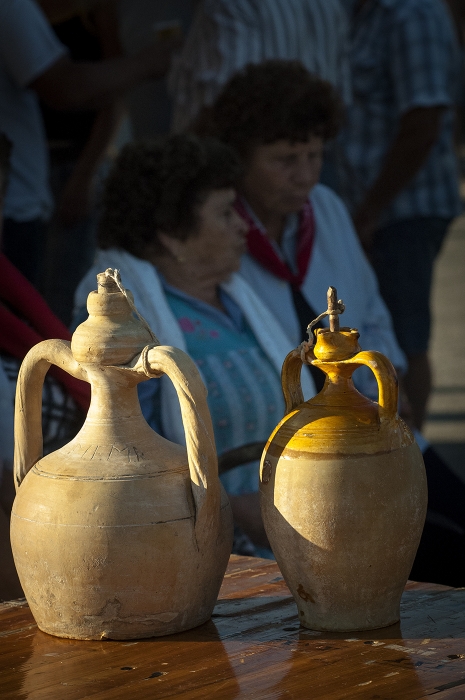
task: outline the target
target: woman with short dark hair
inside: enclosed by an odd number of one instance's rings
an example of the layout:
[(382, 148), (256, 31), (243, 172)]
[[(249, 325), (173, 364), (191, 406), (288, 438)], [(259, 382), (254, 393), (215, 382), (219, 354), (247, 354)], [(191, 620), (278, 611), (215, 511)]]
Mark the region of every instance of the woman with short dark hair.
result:
[(140, 258), (146, 258), (152, 255), (159, 256), (168, 251), (158, 237), (160, 232), (184, 241), (194, 234), (199, 222), (199, 207), (213, 191), (233, 189), (237, 183), (241, 169), (237, 156), (231, 149), (213, 138), (200, 139), (183, 135), (149, 142), (131, 143), (122, 149), (106, 181), (103, 199), (103, 212), (99, 223), (98, 242), (100, 249), (119, 247)]
[(309, 135), (320, 137), (324, 143), (337, 134), (343, 114), (343, 104), (330, 83), (312, 74), (298, 61), (270, 60), (259, 64), (251, 64), (232, 77), (211, 107), (204, 108), (196, 120), (193, 130), (198, 134), (215, 136), (235, 149), (243, 161), (247, 162), (255, 146), (272, 143), (282, 139), (295, 143), (307, 141)]

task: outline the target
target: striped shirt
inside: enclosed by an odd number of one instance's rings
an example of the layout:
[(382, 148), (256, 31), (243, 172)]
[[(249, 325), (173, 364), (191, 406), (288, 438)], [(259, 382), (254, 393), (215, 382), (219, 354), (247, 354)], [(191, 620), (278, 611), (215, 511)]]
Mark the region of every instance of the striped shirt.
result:
[[(450, 218), (460, 213), (457, 164), (453, 145), (454, 105), (460, 84), (461, 70), (460, 52), (450, 16), (443, 0), (369, 0), (353, 16), (350, 41), (353, 99), (345, 126), (340, 136), (342, 159), (340, 193), (351, 210), (355, 210), (380, 172), (387, 152), (396, 135), (401, 116), (416, 107), (445, 106), (440, 134), (425, 163), (409, 185), (394, 200), (384, 214), (381, 224), (386, 225), (395, 221), (430, 216)], [(349, 7), (354, 5), (353, 0), (343, 0)]]
[(338, 0), (202, 0), (199, 4), (192, 26), (181, 54), (174, 60), (169, 79), (169, 87), (174, 103), (173, 130), (178, 132), (187, 128), (202, 106), (211, 104), (232, 75), (250, 63), (258, 63), (270, 59), (300, 60), (308, 70), (327, 80), (337, 87), (346, 103), (350, 101), (350, 83), (348, 59), (348, 29), (347, 16)]

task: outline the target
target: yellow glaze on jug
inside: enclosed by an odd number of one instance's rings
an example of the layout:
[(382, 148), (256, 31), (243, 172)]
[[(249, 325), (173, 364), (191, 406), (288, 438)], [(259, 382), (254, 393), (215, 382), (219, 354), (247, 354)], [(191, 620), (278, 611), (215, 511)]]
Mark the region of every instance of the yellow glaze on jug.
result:
[[(399, 620), (401, 596), (415, 557), (426, 515), (427, 495), (426, 477), (422, 456), (410, 430), (397, 414), (397, 379), (391, 363), (380, 352), (360, 352), (357, 329), (343, 328), (339, 330), (319, 329), (313, 355), (306, 345), (290, 353), (284, 362), (282, 380), (287, 413), (268, 440), (260, 466), (261, 509), (267, 535), (283, 575), (297, 603), (301, 624), (312, 629), (342, 631), (372, 629), (387, 626)], [(325, 385), (317, 396), (304, 403), (299, 378), (305, 351), (305, 360), (319, 367), (326, 375)], [(352, 381), (352, 373), (360, 366), (368, 366), (375, 374), (379, 391), (379, 403), (371, 401), (356, 390)]]
[[(11, 536), (13, 552), (21, 584), (39, 628), (51, 634), (80, 639), (121, 639), (147, 637), (183, 631), (204, 623), (211, 615), (232, 548), (232, 518), (227, 498), (220, 484), (212, 425), (206, 401), (206, 392), (195, 365), (186, 354), (176, 348), (160, 346), (147, 326), (133, 316), (130, 302), (109, 276), (98, 275), (98, 291), (88, 295), (89, 319), (77, 329), (70, 344), (60, 340), (45, 341), (34, 347), (24, 360), (18, 380), (15, 425), (16, 438), (15, 473), (17, 492), (12, 514)], [(92, 385), (92, 401), (85, 424), (77, 436), (65, 447), (42, 458), (41, 391), (44, 376), (52, 362)], [(169, 442), (155, 433), (142, 416), (137, 394), (138, 383), (164, 373), (174, 382), (181, 405), (187, 448)]]

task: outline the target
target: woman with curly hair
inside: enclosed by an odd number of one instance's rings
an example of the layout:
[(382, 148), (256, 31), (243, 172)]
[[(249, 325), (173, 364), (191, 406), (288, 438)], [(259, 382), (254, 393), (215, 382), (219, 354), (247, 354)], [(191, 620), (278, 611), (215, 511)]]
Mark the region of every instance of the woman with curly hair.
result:
[[(238, 158), (230, 148), (214, 140), (179, 134), (153, 143), (128, 144), (121, 152), (107, 181), (99, 232), (99, 250), (95, 265), (80, 284), (76, 296), (79, 320), (85, 318), (86, 295), (95, 288), (97, 273), (109, 267), (119, 268), (124, 285), (131, 289), (138, 309), (147, 320), (162, 344), (174, 345), (186, 351), (197, 363), (208, 390), (208, 402), (213, 421), (217, 450), (220, 456), (248, 444), (265, 442), (282, 416), (284, 408), (280, 380), (281, 363), (293, 345), (272, 315), (245, 281), (236, 274), (245, 245), (245, 224), (234, 208), (236, 197), (235, 185), (240, 173)], [(256, 461), (232, 469), (221, 477), (230, 498), (235, 520), (255, 546), (235, 551), (270, 554), (260, 516), (258, 500), (258, 465)], [(140, 384), (142, 410), (150, 425), (167, 438), (182, 443), (184, 434), (177, 398), (170, 382), (163, 377)], [(315, 390), (310, 375), (303, 378), (306, 394), (313, 394)]]

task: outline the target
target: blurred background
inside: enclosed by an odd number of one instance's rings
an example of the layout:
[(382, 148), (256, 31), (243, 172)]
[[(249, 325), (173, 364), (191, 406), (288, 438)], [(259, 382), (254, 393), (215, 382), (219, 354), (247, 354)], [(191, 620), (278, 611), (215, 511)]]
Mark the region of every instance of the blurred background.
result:
[[(465, 291), (465, 216), (461, 215), (453, 224), (448, 234), (435, 271), (432, 294), (433, 328), (430, 349), (433, 368), (433, 391), (429, 401), (427, 417), (424, 429), (425, 437), (433, 443), (441, 455), (460, 477), (465, 481), (465, 306), (463, 302)], [(465, 182), (462, 182), (461, 193), (465, 195)]]
[[(212, 129), (215, 106), (245, 66), (298, 62), (300, 68), (332, 95), (336, 128), (326, 137), (309, 129), (304, 138), (281, 136), (248, 145), (254, 156), (260, 148), (284, 141), (287, 148), (321, 140), (317, 176), (303, 193), (307, 207), (316, 186), (334, 198), (325, 212), (344, 210), (349, 232), (345, 240), (355, 240), (359, 259), (372, 263), (382, 295), (394, 321), (389, 331), (405, 354), (405, 367), (396, 365), (404, 385), (400, 411), (440, 455), (434, 489), (440, 493), (449, 469), (465, 482), (465, 213), (465, 0), (264, 0), (0, 0), (0, 231), (3, 237), (0, 259), (0, 442), (0, 557), (10, 557), (10, 572), (0, 599), (19, 595), (8, 545), (8, 522), (13, 496), (12, 468), (14, 391), (21, 361), (32, 346), (44, 338), (71, 338), (75, 289), (95, 261), (106, 179), (124, 145), (190, 130), (227, 140), (225, 133)], [(66, 378), (48, 376), (44, 393), (45, 451), (50, 451), (67, 442), (82, 422), (89, 396)], [(239, 204), (251, 204), (244, 177), (235, 180), (235, 208), (253, 229), (258, 221), (287, 272), (300, 261), (286, 257), (284, 229), (291, 221), (295, 243), (303, 209), (276, 213), (281, 227), (275, 239), (258, 209), (239, 211)], [(455, 477), (444, 486), (445, 500), (458, 506), (443, 519), (459, 538), (450, 560), (460, 548), (462, 570), (451, 586), (465, 583), (465, 491)], [(305, 296), (311, 261), (299, 282), (292, 281), (292, 315), (304, 314), (298, 345), (308, 322), (324, 309)], [(357, 305), (367, 319), (375, 305), (341, 247), (331, 244), (326, 247), (337, 252), (343, 269), (356, 277), (362, 291)], [(428, 296), (431, 267), (434, 271), (431, 292), (432, 327), (428, 345), (428, 321), (419, 309)], [(310, 248), (330, 230), (313, 218)], [(238, 148), (243, 174), (255, 162)], [(242, 111), (253, 113), (259, 101), (256, 91)], [(411, 348), (421, 335), (426, 333), (422, 347)], [(275, 292), (268, 296), (278, 312)], [(259, 297), (262, 277), (255, 277)], [(279, 372), (274, 379), (281, 395)], [(269, 112), (260, 118), (260, 132)], [(256, 436), (257, 445), (269, 436)]]

